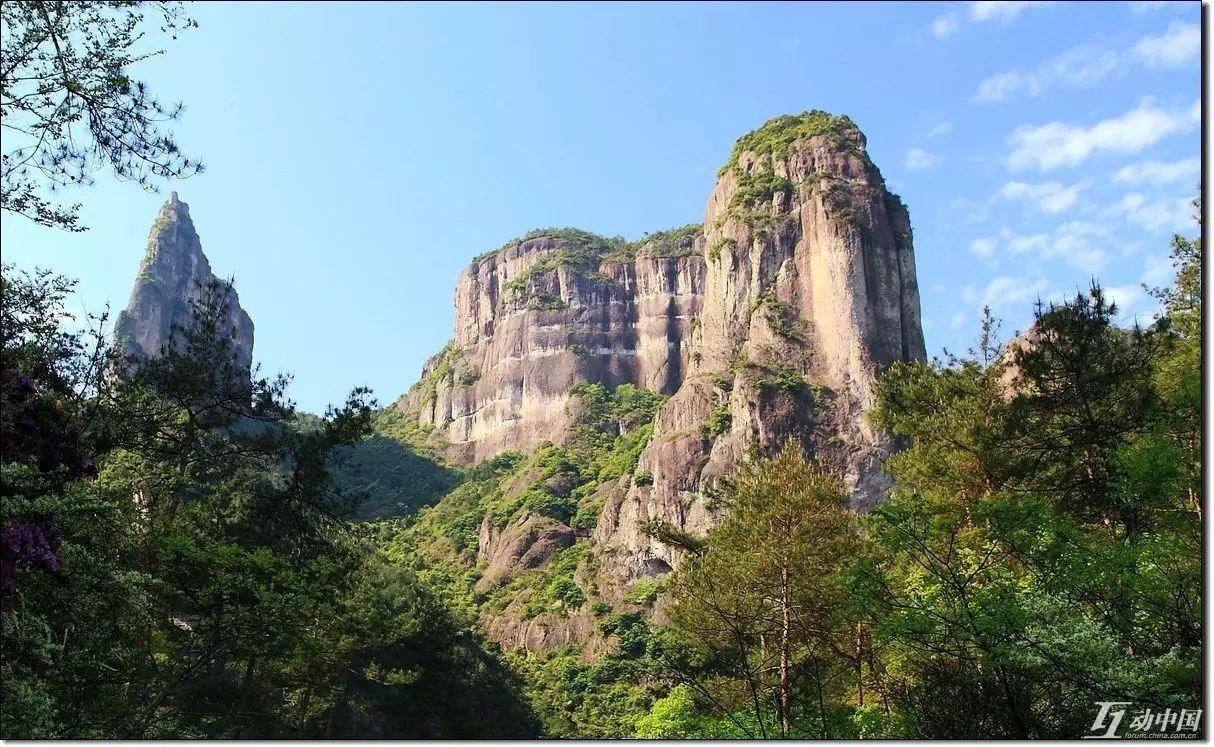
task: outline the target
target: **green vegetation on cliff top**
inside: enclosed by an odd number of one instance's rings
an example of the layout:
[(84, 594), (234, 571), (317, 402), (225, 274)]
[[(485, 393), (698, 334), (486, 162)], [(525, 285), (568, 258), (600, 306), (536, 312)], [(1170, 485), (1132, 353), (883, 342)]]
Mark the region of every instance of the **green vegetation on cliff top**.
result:
[(863, 138), (857, 126), (845, 115), (836, 116), (822, 110), (810, 110), (797, 115), (783, 115), (770, 119), (759, 128), (739, 138), (736, 142), (727, 162), (718, 172), (718, 176), (724, 175), (729, 169), (735, 166), (743, 152), (752, 152), (761, 157), (785, 152), (792, 143), (798, 140), (820, 135), (834, 136), (841, 143), (856, 149), (861, 147)]
[[(562, 240), (562, 245), (552, 257), (537, 265), (535, 272), (548, 271), (560, 266), (587, 267), (606, 261), (630, 261), (642, 253), (655, 258), (678, 258), (694, 253), (695, 242), (703, 233), (703, 224), (689, 224), (681, 227), (655, 232), (635, 241), (629, 241), (620, 236), (607, 237), (577, 228), (567, 227), (535, 229), (494, 249), (475, 256), (470, 263), (475, 265), (502, 251), (532, 239), (547, 238)], [(848, 150), (862, 150), (863, 137), (856, 125), (845, 115), (838, 116), (819, 110), (810, 110), (797, 115), (784, 115), (770, 119), (761, 127), (738, 139), (726, 163), (718, 172), (718, 177), (737, 165), (742, 152), (752, 152), (762, 157), (784, 152), (795, 141), (813, 136), (831, 135)], [(741, 186), (732, 207), (750, 207), (771, 199), (774, 192), (791, 189), (793, 185), (771, 174), (760, 174)]]
[(630, 241), (620, 236), (607, 237), (588, 231), (571, 227), (559, 227), (536, 229), (509, 241), (496, 249), (485, 252), (473, 258), (471, 264), (477, 264), (503, 251), (533, 239), (550, 238), (560, 240), (560, 246), (551, 260), (545, 260), (550, 270), (558, 266), (586, 266), (604, 261), (611, 262), (631, 261), (641, 254), (656, 258), (677, 258), (693, 254), (695, 240), (704, 233), (702, 224), (688, 224), (683, 226), (647, 234), (638, 240)]

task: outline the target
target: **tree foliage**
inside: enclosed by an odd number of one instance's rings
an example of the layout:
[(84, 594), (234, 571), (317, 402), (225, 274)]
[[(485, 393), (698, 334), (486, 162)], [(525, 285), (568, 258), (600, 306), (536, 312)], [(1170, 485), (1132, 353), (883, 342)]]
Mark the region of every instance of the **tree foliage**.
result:
[(304, 428), (285, 394), (285, 377), (263, 378), (236, 360), (221, 288), (199, 289), (189, 326), (177, 328), (170, 343), (152, 357), (122, 357), (97, 338), (61, 332), (64, 300), (72, 284), (51, 274), (19, 274), (6, 266), (0, 298), (4, 320), (2, 522), (3, 589), (0, 593), (5, 707), (0, 712), (0, 733), (5, 737), (90, 737), (94, 738), (399, 736), (424, 737), (524, 736), (535, 733), (534, 721), (501, 661), (483, 647), (409, 571), (380, 555), (378, 527), (350, 524), (355, 496), (341, 494), (332, 481), (337, 458), (369, 433), (373, 402), (363, 388)]
[[(988, 313), (977, 348), (964, 358), (893, 365), (879, 380), (875, 421), (910, 445), (885, 463), (895, 486), (870, 516), (835, 518), (807, 495), (815, 483), (812, 474), (780, 479), (780, 471), (798, 475), (795, 456), (785, 452), (765, 466), (743, 470), (729, 518), (702, 540), (689, 542), (655, 527), (651, 534), (686, 551), (671, 613), (672, 627), (687, 648), (667, 648), (670, 667), (682, 674), (685, 686), (658, 700), (636, 728), (647, 736), (751, 734), (942, 738), (1074, 738), (1088, 732), (1100, 701), (1124, 701), (1158, 711), (1197, 707), (1202, 695), (1200, 399), (1201, 241), (1176, 237), (1172, 248), (1178, 276), (1172, 288), (1155, 290), (1163, 312), (1150, 328), (1118, 328), (1115, 309), (1098, 285), (1062, 303), (1037, 306), (1033, 328), (1004, 346)], [(786, 558), (803, 565), (790, 609), (815, 611), (811, 624), (794, 630), (790, 672), (810, 687), (790, 686), (789, 728), (772, 728), (782, 716), (780, 587), (774, 585)], [(801, 523), (788, 520), (792, 508), (806, 512)], [(849, 539), (849, 547), (836, 551), (830, 543)]]
[(710, 531), (700, 552), (690, 557), (679, 575), (670, 616), (680, 642), (686, 644), (676, 668), (703, 699), (722, 715), (746, 714), (735, 726), (750, 737), (792, 736), (794, 713), (816, 722), (813, 732), (800, 731), (800, 735), (829, 736), (822, 705), (826, 691), (835, 689), (847, 658), (840, 655), (848, 643), (847, 625), (842, 622), (842, 589), (835, 581), (841, 563), (856, 552), (858, 541), (849, 514), (843, 507), (843, 485), (803, 459), (797, 447), (789, 445), (771, 460), (748, 464), (722, 487), (720, 500), (729, 517)]
[(13, 0), (0, 7), (4, 35), (0, 48), (0, 116), (6, 140), (0, 170), (0, 209), (27, 217), (39, 224), (80, 232), (79, 204), (63, 205), (52, 197), (64, 186), (91, 184), (95, 172), (108, 166), (118, 178), (154, 191), (156, 179), (187, 177), (202, 171), (202, 163), (183, 154), (165, 124), (181, 116), (182, 104), (166, 105), (152, 95), (145, 83), (131, 79), (133, 65), (161, 52), (140, 50), (147, 31), (158, 23), (159, 33), (171, 36), (197, 25), (177, 2), (133, 2), (129, 0)]

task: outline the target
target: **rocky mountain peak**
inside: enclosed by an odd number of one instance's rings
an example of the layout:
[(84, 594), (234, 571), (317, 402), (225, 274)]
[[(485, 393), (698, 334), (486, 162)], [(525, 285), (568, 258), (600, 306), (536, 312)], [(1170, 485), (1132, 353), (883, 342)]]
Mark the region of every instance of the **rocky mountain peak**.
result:
[(119, 314), (115, 327), (115, 337), (127, 355), (152, 356), (161, 352), (170, 341), (174, 324), (186, 327), (192, 324), (190, 302), (204, 289), (216, 284), (226, 296), (225, 328), (231, 332), (236, 363), (245, 368), (251, 368), (254, 336), (254, 324), (241, 306), (236, 292), (230, 281), (220, 279), (213, 273), (190, 215), (188, 204), (180, 200), (177, 192), (171, 192), (158, 214), (149, 233), (146, 252), (138, 271), (127, 308)]
[[(597, 521), (589, 540), (602, 549), (597, 579), (603, 589), (625, 589), (637, 580), (667, 572), (681, 561), (680, 550), (653, 537), (645, 528), (663, 524), (693, 535), (704, 534), (719, 518), (710, 497), (715, 480), (734, 472), (749, 454), (771, 454), (791, 441), (845, 481), (856, 510), (872, 507), (889, 484), (880, 464), (898, 445), (865, 417), (874, 404), (876, 377), (888, 364), (925, 359), (910, 220), (902, 200), (890, 192), (866, 151), (866, 138), (849, 118), (818, 111), (775, 118), (737, 140), (706, 203), (704, 221), (630, 242), (567, 230), (540, 230), (475, 259), (457, 281), (454, 341), (424, 367), (423, 378), (397, 405), (457, 461), (476, 462), (507, 450), (527, 451), (544, 441), (566, 442), (577, 406), (569, 390), (580, 382), (630, 383), (668, 396), (653, 419), (653, 431), (631, 474), (596, 489)], [(483, 525), (481, 555), (487, 558), (526, 556), (531, 547), (569, 535), (569, 527), (551, 516), (536, 537)], [(498, 637), (529, 639), (512, 628)], [(513, 572), (500, 561), (502, 579)]]

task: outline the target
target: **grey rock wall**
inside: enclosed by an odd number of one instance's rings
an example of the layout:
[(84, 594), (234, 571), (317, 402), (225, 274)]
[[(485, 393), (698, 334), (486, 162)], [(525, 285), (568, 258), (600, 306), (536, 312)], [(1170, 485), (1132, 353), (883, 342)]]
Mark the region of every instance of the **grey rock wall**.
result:
[(251, 368), (254, 339), (254, 324), (240, 305), (238, 296), (231, 284), (216, 277), (204, 253), (187, 205), (173, 191), (160, 211), (149, 233), (147, 251), (140, 265), (126, 309), (119, 313), (115, 326), (115, 339), (125, 354), (140, 356), (156, 356), (170, 343), (174, 324), (188, 328), (193, 322), (189, 301), (211, 284), (217, 282), (226, 299), (225, 331), (231, 333), (233, 355), (237, 364), (246, 369)]

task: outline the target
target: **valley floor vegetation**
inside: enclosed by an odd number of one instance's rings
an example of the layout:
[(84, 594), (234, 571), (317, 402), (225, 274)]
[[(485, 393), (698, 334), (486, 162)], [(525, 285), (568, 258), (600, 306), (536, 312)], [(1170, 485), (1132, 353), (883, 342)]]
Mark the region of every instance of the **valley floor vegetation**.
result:
[[(233, 364), (218, 289), (197, 294), (195, 324), (155, 359), (123, 359), (98, 334), (65, 332), (61, 323), (72, 283), (56, 275), (3, 269), (2, 607), (3, 737), (652, 737), (656, 738), (1079, 737), (1090, 729), (1099, 701), (1126, 701), (1163, 711), (1197, 708), (1202, 695), (1200, 287), (1201, 242), (1174, 239), (1175, 284), (1155, 291), (1163, 311), (1150, 327), (1125, 329), (1098, 285), (1062, 303), (1039, 306), (1032, 331), (1001, 346), (988, 315), (978, 347), (967, 356), (892, 367), (881, 376), (874, 421), (908, 443), (886, 466), (895, 483), (883, 503), (866, 516), (847, 511), (842, 484), (793, 448), (748, 463), (713, 489), (728, 518), (701, 538), (659, 525), (648, 530), (681, 552), (678, 570), (637, 587), (619, 610), (601, 598), (585, 570), (595, 558), (584, 540), (560, 550), (545, 567), (486, 586), (476, 538), (485, 516), (497, 527), (530, 515), (589, 530), (597, 519), (600, 486), (635, 471), (661, 397), (632, 387), (578, 386), (582, 409), (572, 442), (457, 470), (415, 449), (416, 428), (376, 406), (363, 389), (320, 418), (297, 412), (285, 396), (286, 378), (268, 379)], [(544, 654), (501, 649), (482, 632), (484, 617), (508, 609), (518, 616), (592, 614), (603, 646), (592, 655), (572, 645)]]

